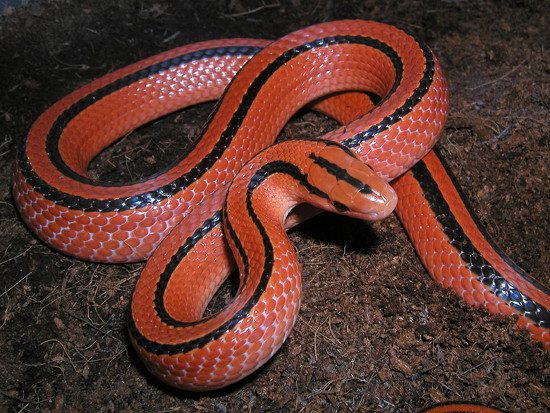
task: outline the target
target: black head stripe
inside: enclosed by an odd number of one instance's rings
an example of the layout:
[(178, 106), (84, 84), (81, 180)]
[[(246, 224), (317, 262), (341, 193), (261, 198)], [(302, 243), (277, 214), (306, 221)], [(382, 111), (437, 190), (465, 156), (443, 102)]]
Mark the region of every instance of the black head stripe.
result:
[(314, 163), (325, 169), (329, 174), (334, 176), (337, 180), (341, 180), (358, 189), (362, 193), (367, 194), (372, 193), (372, 189), (365, 183), (358, 179), (352, 176), (344, 169), (337, 165), (322, 157), (317, 156), (312, 153), (309, 157), (314, 160)]

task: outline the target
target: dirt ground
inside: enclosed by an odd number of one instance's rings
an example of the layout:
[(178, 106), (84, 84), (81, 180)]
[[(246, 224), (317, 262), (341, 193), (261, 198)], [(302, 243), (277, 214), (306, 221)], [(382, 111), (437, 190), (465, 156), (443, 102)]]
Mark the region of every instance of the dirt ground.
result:
[[(83, 262), (60, 254), (34, 238), (18, 218), (10, 193), (10, 175), (14, 158), (14, 143), (23, 138), (38, 115), (62, 96), (101, 75), (142, 58), (189, 42), (224, 37), (277, 37), (309, 24), (343, 18), (363, 18), (388, 22), (416, 32), (437, 52), (451, 84), (452, 102), (450, 116), (440, 145), (484, 224), (507, 253), (530, 273), (549, 285), (549, 186), (548, 181), (550, 118), (549, 2), (542, 1), (330, 1), (283, 0), (262, 2), (242, 0), (181, 1), (97, 0), (53, 0), (36, 2), (0, 18), (0, 358), (0, 411), (36, 412), (117, 411), (216, 411), (344, 411), (411, 412), (433, 403), (450, 400), (475, 400), (514, 412), (550, 412), (550, 358), (542, 347), (514, 328), (514, 321), (490, 315), (485, 311), (468, 307), (458, 297), (435, 284), (422, 267), (396, 218), (373, 225), (325, 214), (292, 231), (291, 237), (300, 254), (304, 275), (304, 297), (299, 319), (288, 341), (269, 364), (244, 382), (211, 394), (189, 394), (163, 386), (146, 372), (129, 345), (125, 327), (129, 299), (142, 265), (104, 265)], [(172, 115), (137, 131), (99, 156), (91, 167), (91, 173), (106, 178), (134, 179), (170, 161), (198, 133), (212, 105), (208, 104)], [(315, 136), (335, 126), (332, 122), (310, 112), (300, 113), (284, 131), (285, 136)], [(220, 298), (232, 290), (229, 284)]]

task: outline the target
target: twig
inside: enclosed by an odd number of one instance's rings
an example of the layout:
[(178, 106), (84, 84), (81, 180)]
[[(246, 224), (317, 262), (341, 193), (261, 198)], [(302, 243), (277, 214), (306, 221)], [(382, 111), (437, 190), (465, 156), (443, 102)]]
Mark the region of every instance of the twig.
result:
[(167, 43), (174, 39), (182, 33), (179, 31), (177, 31), (168, 37), (164, 39), (163, 38), (163, 43)]
[(40, 403), (29, 399), (22, 398), (11, 394), (1, 389), (0, 390), (0, 394), (12, 400), (15, 400), (22, 403), (32, 404), (36, 405)]
[(506, 127), (499, 133), (496, 136), (485, 142), (488, 145), (501, 141), (509, 137), (513, 127), (513, 125), (510, 125)]
[(31, 246), (26, 249), (26, 250), (15, 256), (5, 260), (1, 262), (0, 261), (0, 265), (2, 265), (6, 263), (16, 259), (20, 257), (29, 251), (32, 247), (32, 244)]
[(480, 85), (470, 88), (470, 90), (474, 90), (493, 84), (498, 82), (502, 80), (510, 75), (520, 68), (520, 67), (524, 65), (527, 60), (527, 58), (526, 58), (519, 64), (498, 78), (491, 81), (486, 82)]
[(274, 4), (269, 4), (260, 6), (250, 10), (236, 13), (228, 14), (224, 13), (223, 15), (227, 17), (239, 17), (255, 13), (264, 9), (269, 8), (273, 8), (280, 7), (280, 3), (272, 3)]
[(19, 284), (26, 278), (30, 275), (32, 271), (29, 271), (29, 272), (14, 284), (9, 288), (7, 290), (0, 294), (0, 298), (1, 297), (5, 295), (10, 291), (13, 289)]
[(493, 357), (478, 364), (477, 365), (457, 374), (459, 376), (465, 375), (466, 374), (474, 370), (476, 370), (480, 367), (484, 365), (492, 362), (497, 359), (497, 357)]

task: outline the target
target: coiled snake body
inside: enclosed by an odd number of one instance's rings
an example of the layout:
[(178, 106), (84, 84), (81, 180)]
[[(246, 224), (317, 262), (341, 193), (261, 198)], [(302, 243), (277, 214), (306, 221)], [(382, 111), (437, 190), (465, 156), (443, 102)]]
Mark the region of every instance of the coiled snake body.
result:
[[(300, 300), (300, 276), (296, 257), (283, 229), (298, 222), (304, 217), (289, 210), (305, 201), (321, 208), (366, 219), (379, 219), (389, 214), (397, 202), (397, 212), (427, 270), (442, 286), (451, 287), (471, 305), (483, 305), (492, 312), (517, 316), (519, 326), (527, 328), (533, 338), (550, 348), (550, 293), (510, 261), (482, 230), (436, 152), (431, 150), (442, 131), (448, 111), (448, 89), (440, 66), (429, 47), (412, 35), (389, 25), (363, 21), (339, 21), (312, 26), (271, 42), (255, 39), (231, 39), (202, 42), (174, 49), (110, 73), (58, 101), (37, 120), (19, 149), (13, 188), (14, 197), (25, 223), (43, 240), (63, 252), (89, 261), (126, 262), (149, 259), (133, 294), (129, 331), (131, 340), (147, 367), (165, 382), (184, 389), (207, 390), (233, 383), (259, 367), (282, 345), (296, 318)], [(197, 103), (221, 98), (199, 141), (177, 161), (146, 180), (123, 185), (95, 181), (86, 174), (87, 166), (96, 154), (128, 132), (163, 115)], [(345, 125), (315, 140), (286, 141), (268, 148), (290, 117), (305, 104), (328, 115)], [(210, 317), (201, 318), (207, 303), (235, 265), (229, 255), (234, 255), (242, 278), (238, 294), (227, 308)], [(397, 198), (385, 181), (392, 181)]]

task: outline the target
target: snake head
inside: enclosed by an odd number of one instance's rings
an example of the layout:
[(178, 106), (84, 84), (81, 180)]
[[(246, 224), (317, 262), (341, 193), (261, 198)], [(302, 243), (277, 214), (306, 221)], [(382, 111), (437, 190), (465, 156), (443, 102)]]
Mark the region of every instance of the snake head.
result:
[(367, 165), (355, 157), (352, 152), (340, 145), (332, 144), (326, 146), (317, 153), (311, 153), (309, 157), (312, 161), (307, 176), (308, 182), (312, 186), (314, 195), (318, 189), (316, 200), (308, 200), (319, 207), (361, 219), (378, 220), (385, 218), (394, 210), (397, 202), (397, 196), (389, 184), (383, 180)]

